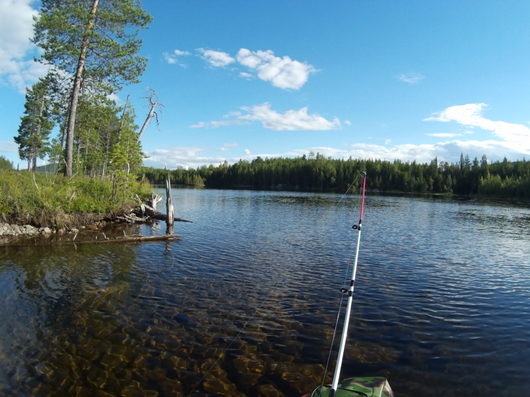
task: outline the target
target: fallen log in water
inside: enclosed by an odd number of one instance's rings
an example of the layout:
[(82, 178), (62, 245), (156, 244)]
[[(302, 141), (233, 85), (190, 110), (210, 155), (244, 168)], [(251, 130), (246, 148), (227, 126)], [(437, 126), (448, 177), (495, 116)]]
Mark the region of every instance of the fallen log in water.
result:
[[(167, 218), (167, 216), (159, 212), (157, 212), (149, 216), (153, 219), (160, 220), (164, 220), (164, 222)], [(177, 222), (184, 222), (193, 223), (193, 221), (188, 220), (174, 217), (173, 220)]]
[(106, 243), (139, 242), (162, 241), (170, 241), (179, 240), (183, 236), (179, 234), (169, 234), (171, 235), (166, 235), (144, 236), (140, 235), (122, 236), (116, 238), (110, 239), (109, 238), (105, 239), (88, 240), (80, 241), (71, 240), (70, 242), (82, 244), (85, 243)]
[(127, 235), (109, 238), (103, 233), (103, 238), (91, 238), (87, 239), (85, 235), (82, 239), (77, 239), (78, 235), (77, 232), (72, 239), (66, 239), (62, 238), (60, 239), (37, 238), (19, 239), (8, 241), (3, 241), (0, 238), (0, 245), (6, 245), (16, 247), (59, 245), (96, 244), (101, 243), (140, 243), (147, 242), (170, 241), (180, 241), (182, 236), (181, 234), (159, 235), (153, 236), (131, 235)]

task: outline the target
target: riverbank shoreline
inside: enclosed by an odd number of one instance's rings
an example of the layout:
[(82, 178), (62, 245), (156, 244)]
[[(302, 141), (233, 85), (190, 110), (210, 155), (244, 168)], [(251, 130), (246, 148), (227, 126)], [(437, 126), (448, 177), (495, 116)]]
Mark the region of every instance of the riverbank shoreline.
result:
[(15, 245), (27, 242), (39, 242), (70, 241), (93, 239), (103, 238), (107, 238), (108, 230), (116, 227), (121, 224), (128, 224), (124, 221), (119, 219), (111, 219), (103, 217), (94, 222), (85, 224), (71, 224), (67, 226), (55, 227), (50, 225), (40, 227), (28, 224), (4, 223), (0, 222), (0, 246)]

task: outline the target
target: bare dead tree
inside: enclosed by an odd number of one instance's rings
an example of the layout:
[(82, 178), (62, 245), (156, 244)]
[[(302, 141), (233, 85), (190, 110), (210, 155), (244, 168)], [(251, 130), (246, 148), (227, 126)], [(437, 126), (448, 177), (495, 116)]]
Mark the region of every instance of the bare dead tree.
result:
[(146, 97), (149, 101), (150, 109), (146, 118), (138, 134), (138, 140), (140, 140), (146, 128), (150, 122), (154, 116), (157, 124), (159, 126), (158, 112), (157, 114), (156, 109), (164, 106), (158, 100), (158, 98), (154, 89), (151, 89), (151, 94), (147, 97)]

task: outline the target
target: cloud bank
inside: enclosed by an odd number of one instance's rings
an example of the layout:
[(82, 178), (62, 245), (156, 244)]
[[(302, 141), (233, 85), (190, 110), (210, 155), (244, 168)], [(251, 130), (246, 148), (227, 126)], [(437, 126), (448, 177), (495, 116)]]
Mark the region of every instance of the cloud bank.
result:
[(199, 147), (182, 147), (175, 146), (162, 149), (156, 149), (147, 153), (148, 157), (145, 161), (146, 166), (162, 167), (170, 169), (181, 168), (196, 168), (203, 165), (219, 164), (228, 159), (221, 155), (216, 156), (209, 155), (211, 156), (205, 155), (208, 149)]
[[(198, 148), (194, 151), (178, 148), (155, 151), (151, 161), (159, 159), (158, 167), (167, 164), (173, 168), (179, 166), (194, 167), (210, 164), (218, 164), (226, 161), (233, 163), (241, 159), (251, 160), (257, 157), (295, 157), (312, 152), (335, 158), (349, 158), (393, 160), (428, 162), (437, 157), (439, 161), (458, 162), (461, 153), (467, 154), (472, 158), (480, 158), (484, 153), (489, 160), (498, 161), (506, 157), (514, 160), (530, 156), (530, 129), (525, 125), (493, 120), (484, 117), (483, 111), (488, 106), (482, 103), (451, 106), (423, 120), (430, 122), (456, 122), (465, 129), (460, 133), (434, 133), (428, 135), (445, 140), (436, 143), (420, 144), (393, 144), (389, 139), (384, 144), (362, 143), (354, 143), (345, 148), (337, 148), (325, 146), (314, 146), (273, 153), (262, 153), (246, 148), (241, 152), (241, 156), (229, 158), (222, 156), (223, 153), (207, 155), (209, 150)], [(272, 110), (268, 103), (243, 108), (226, 116), (234, 118), (224, 122), (245, 122), (260, 121), (265, 128), (280, 130), (305, 129), (309, 126), (313, 129), (332, 129), (340, 126), (340, 122), (336, 119), (332, 121), (308, 113), (307, 109), (291, 110), (281, 113)], [(498, 139), (449, 139), (469, 135), (469, 128), (475, 129), (474, 137), (485, 131), (492, 134)], [(222, 125), (203, 125), (194, 127), (218, 127)], [(226, 152), (227, 145), (217, 150), (221, 152)]]
[[(458, 105), (449, 107), (440, 112), (435, 113), (431, 116), (424, 121), (450, 122), (455, 122), (466, 127), (477, 128), (490, 132), (501, 140), (494, 141), (469, 141), (481, 146), (480, 142), (494, 142), (500, 147), (507, 149), (512, 152), (528, 155), (530, 154), (530, 128), (525, 125), (487, 119), (482, 113), (487, 108), (487, 104), (483, 103), (471, 103), (473, 104)], [(454, 141), (457, 142), (466, 142), (464, 141)]]
[(340, 120), (336, 118), (329, 120), (317, 114), (309, 114), (307, 106), (297, 110), (288, 110), (283, 113), (278, 112), (272, 109), (269, 103), (262, 104), (249, 107), (242, 107), (240, 111), (231, 113), (224, 118), (233, 117), (232, 119), (227, 120), (204, 122), (200, 122), (191, 126), (191, 128), (204, 128), (206, 127), (215, 128), (233, 125), (237, 125), (248, 124), (254, 121), (260, 122), (263, 128), (279, 131), (312, 130), (314, 131), (321, 130), (332, 130), (340, 128)]
[(24, 92), (26, 87), (41, 77), (46, 73), (47, 67), (32, 60), (27, 60), (28, 54), (36, 49), (30, 41), (33, 35), (33, 17), (39, 13), (31, 7), (32, 0), (0, 0), (0, 83), (8, 84), (16, 87), (19, 91)]

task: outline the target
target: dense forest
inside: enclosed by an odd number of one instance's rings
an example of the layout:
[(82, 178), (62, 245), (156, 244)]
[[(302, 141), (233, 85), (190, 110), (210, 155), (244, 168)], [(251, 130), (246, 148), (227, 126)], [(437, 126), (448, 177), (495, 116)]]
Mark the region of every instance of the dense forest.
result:
[(152, 168), (144, 168), (143, 173), (151, 183), (162, 184), (169, 173), (174, 183), (191, 186), (202, 186), (218, 188), (284, 189), (288, 190), (345, 192), (362, 170), (366, 170), (368, 175), (368, 188), (373, 191), (395, 193), (399, 192), (416, 193), (449, 193), (463, 195), (471, 195), (475, 194), (530, 199), (530, 162), (525, 160), (511, 162), (506, 159), (500, 162), (489, 163), (485, 156), (471, 160), (462, 154), (459, 162), (452, 164), (434, 159), (429, 163), (375, 160), (343, 159), (333, 159), (318, 154), (295, 158), (277, 158), (263, 159), (259, 157), (251, 162), (243, 160), (231, 165), (224, 163), (218, 166), (211, 166), (188, 170), (180, 169), (170, 171)]

